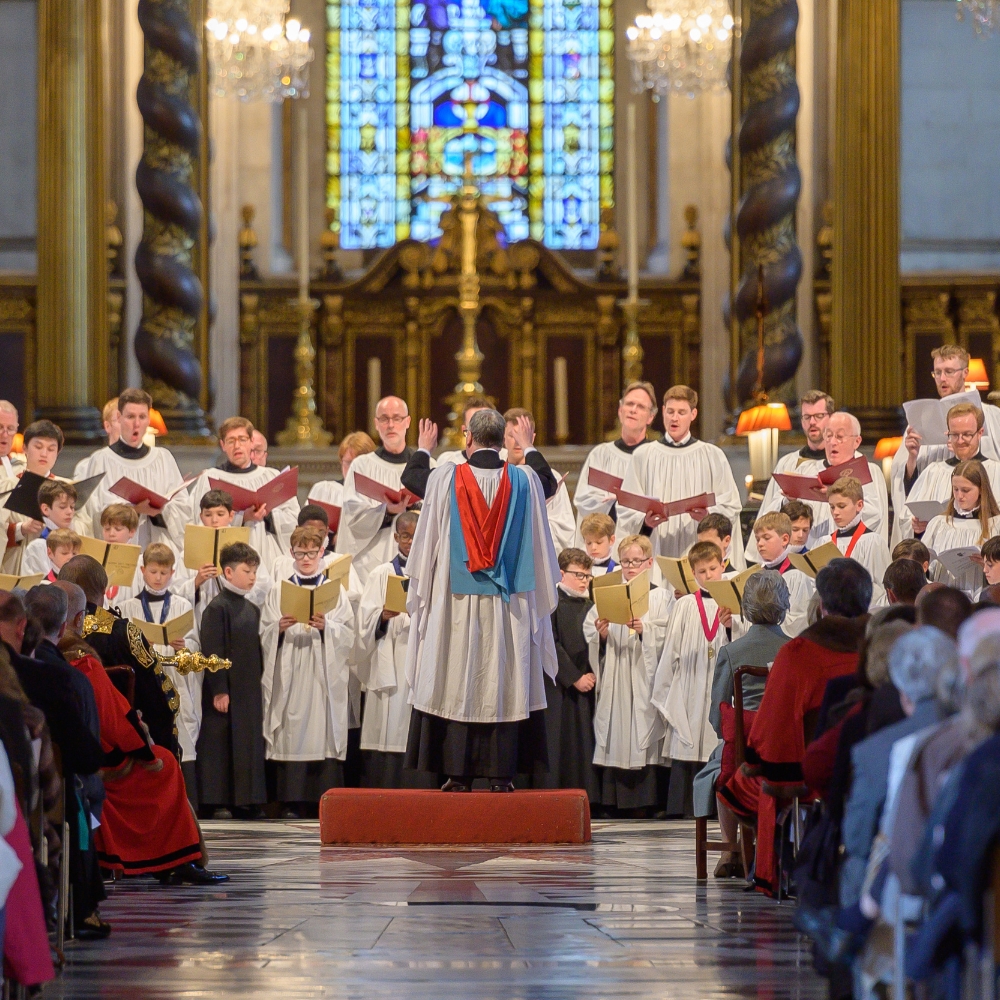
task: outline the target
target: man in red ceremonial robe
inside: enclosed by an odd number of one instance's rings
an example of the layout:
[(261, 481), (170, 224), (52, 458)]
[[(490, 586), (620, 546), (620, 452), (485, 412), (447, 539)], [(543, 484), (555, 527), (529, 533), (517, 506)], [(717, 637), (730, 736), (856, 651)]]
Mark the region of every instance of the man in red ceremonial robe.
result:
[(98, 711), (101, 743), (106, 759), (101, 773), (107, 793), (95, 838), (100, 867), (133, 875), (156, 873), (164, 884), (212, 885), (228, 880), (228, 876), (209, 872), (201, 865), (206, 857), (199, 827), (187, 799), (183, 777), (177, 759), (169, 750), (153, 744), (139, 714), (113, 685), (95, 651), (80, 637), (87, 600), (81, 587), (60, 580), (55, 585), (65, 590), (69, 599), (66, 628), (60, 647), (69, 662), (91, 682)]
[(747, 739), (746, 762), (718, 792), (720, 800), (744, 821), (757, 823), (755, 882), (760, 891), (773, 895), (777, 891), (774, 849), (775, 799), (760, 790), (764, 780), (771, 784), (802, 784), (802, 763), (805, 753), (804, 723), (807, 715), (820, 708), (828, 681), (856, 671), (859, 645), (863, 639), (873, 582), (865, 569), (854, 560), (835, 559), (818, 573), (815, 584), (821, 601), (821, 619), (783, 646), (776, 656), (768, 676), (762, 701)]

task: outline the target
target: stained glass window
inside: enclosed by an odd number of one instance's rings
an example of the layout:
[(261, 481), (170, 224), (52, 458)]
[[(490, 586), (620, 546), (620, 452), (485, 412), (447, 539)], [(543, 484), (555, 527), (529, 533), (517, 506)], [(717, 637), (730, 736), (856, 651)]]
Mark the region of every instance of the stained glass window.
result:
[(555, 249), (592, 249), (598, 243), (600, 210), (613, 202), (613, 0), (327, 0), (327, 200), (340, 221), (340, 242), (345, 249), (386, 247), (406, 237), (429, 241), (440, 234), (439, 219), (460, 183), (468, 161), (485, 198), (502, 221), (509, 242), (532, 237)]

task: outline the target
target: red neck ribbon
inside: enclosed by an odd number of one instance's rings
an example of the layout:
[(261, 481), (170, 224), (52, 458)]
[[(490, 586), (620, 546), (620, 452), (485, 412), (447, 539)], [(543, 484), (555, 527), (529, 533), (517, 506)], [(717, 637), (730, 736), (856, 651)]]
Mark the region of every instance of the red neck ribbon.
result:
[(492, 568), (498, 560), (512, 490), (508, 468), (505, 462), (496, 496), (491, 506), (488, 506), (473, 472), (467, 464), (463, 463), (456, 466), (455, 481), (456, 498), (464, 541), (468, 557), (467, 564), (470, 573)]
[(710, 629), (704, 604), (704, 600), (700, 590), (695, 592), (696, 601), (698, 605), (704, 636), (709, 643), (713, 642), (718, 632), (720, 623), (720, 613), (718, 607), (714, 622)]
[[(852, 536), (845, 553), (845, 558), (850, 558), (858, 541), (868, 530), (863, 521), (859, 523)], [(836, 545), (838, 534), (835, 530), (830, 540)]]

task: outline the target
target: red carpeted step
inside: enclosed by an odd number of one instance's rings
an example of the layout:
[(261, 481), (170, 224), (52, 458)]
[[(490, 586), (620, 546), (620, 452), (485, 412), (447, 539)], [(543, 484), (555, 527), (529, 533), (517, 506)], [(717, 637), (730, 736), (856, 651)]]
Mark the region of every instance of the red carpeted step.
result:
[(584, 790), (528, 790), (509, 793), (474, 792), (468, 793), (448, 793), (435, 790), (337, 788), (327, 791), (322, 798), (319, 812), (322, 844), (529, 844), (588, 843), (591, 839), (589, 800)]

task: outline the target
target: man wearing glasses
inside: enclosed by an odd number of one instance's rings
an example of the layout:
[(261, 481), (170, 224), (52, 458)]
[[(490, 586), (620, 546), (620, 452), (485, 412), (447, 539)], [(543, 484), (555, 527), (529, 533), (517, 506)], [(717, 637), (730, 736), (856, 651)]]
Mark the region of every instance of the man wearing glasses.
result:
[(593, 513), (608, 514), (617, 521), (614, 495), (589, 484), (589, 472), (593, 468), (624, 480), (634, 452), (647, 442), (647, 430), (656, 417), (658, 406), (654, 387), (650, 382), (636, 381), (626, 386), (618, 408), (620, 435), (615, 441), (599, 443), (589, 453), (580, 472), (573, 500), (576, 509), (577, 545), (585, 547), (580, 525), (585, 517)]
[[(947, 447), (951, 457), (929, 463), (918, 476), (906, 498), (907, 502), (931, 500), (947, 503), (952, 494), (952, 472), (960, 462), (974, 460), (982, 463), (995, 493), (1000, 483), (1000, 463), (984, 456), (981, 450), (984, 432), (984, 410), (971, 403), (962, 402), (955, 405), (948, 413)], [(897, 515), (901, 538), (922, 537), (928, 521), (919, 519), (904, 505)]]
[[(186, 513), (189, 524), (200, 524), (200, 499), (212, 488), (209, 479), (221, 480), (254, 492), (279, 474), (279, 470), (265, 465), (256, 465), (253, 456), (253, 436), (256, 430), (248, 419), (239, 416), (227, 418), (219, 427), (219, 444), (225, 458), (224, 464), (204, 470), (195, 481), (188, 495)], [(299, 503), (294, 497), (271, 510), (265, 505), (243, 511), (241, 524), (251, 527), (250, 544), (261, 558), (262, 566), (269, 571), (278, 557), (288, 550), (292, 533), (297, 526)]]
[[(932, 463), (947, 461), (953, 454), (950, 445), (924, 445), (920, 434), (908, 426), (905, 432), (903, 443), (894, 457), (891, 473), (891, 487), (895, 517), (892, 539), (893, 546), (903, 538), (904, 520), (911, 516), (904, 506), (908, 499), (915, 499), (910, 494), (922, 472)], [(969, 352), (959, 345), (947, 344), (932, 351), (932, 375), (939, 395), (942, 399), (964, 393), (969, 372)], [(980, 443), (987, 458), (999, 459), (997, 442), (1000, 437), (1000, 408), (987, 404), (981, 404), (985, 423), (985, 439)]]
[[(806, 437), (806, 444), (800, 449), (781, 456), (773, 472), (807, 475), (816, 475), (823, 469), (826, 457), (824, 434), (831, 416), (837, 410), (833, 397), (819, 390), (810, 390), (800, 398), (800, 417), (802, 430)], [(782, 509), (785, 498), (773, 477), (768, 483), (758, 516)], [(752, 531), (746, 543), (746, 559), (753, 562), (761, 562)], [(824, 511), (821, 519), (827, 519), (828, 513)]]
[(354, 567), (363, 586), (373, 568), (391, 560), (396, 552), (393, 530), (396, 516), (405, 509), (405, 504), (384, 504), (360, 493), (355, 486), (355, 475), (365, 476), (396, 491), (402, 487), (402, 475), (414, 451), (405, 444), (411, 418), (405, 400), (395, 396), (387, 396), (378, 402), (375, 413), (376, 426), (381, 443), (374, 452), (358, 456), (352, 463), (344, 482), (342, 513), (336, 543), (336, 552), (352, 554)]

